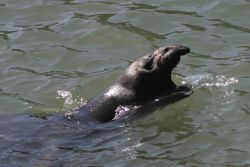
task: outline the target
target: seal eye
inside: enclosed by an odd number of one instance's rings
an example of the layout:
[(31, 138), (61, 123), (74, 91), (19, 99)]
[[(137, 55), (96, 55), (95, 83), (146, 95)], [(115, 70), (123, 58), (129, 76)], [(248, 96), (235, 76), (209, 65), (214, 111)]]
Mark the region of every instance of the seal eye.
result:
[(171, 49), (169, 47), (165, 47), (162, 52), (166, 53), (167, 52)]
[(147, 70), (151, 70), (152, 69), (153, 59), (147, 59), (145, 62), (144, 66), (143, 67)]

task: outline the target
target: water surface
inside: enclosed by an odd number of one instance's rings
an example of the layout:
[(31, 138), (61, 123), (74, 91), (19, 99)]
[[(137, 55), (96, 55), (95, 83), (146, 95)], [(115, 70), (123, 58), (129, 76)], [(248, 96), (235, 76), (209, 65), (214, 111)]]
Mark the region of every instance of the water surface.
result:
[[(250, 79), (250, 29), (249, 14), (250, 2), (246, 0), (231, 1), (227, 0), (186, 1), (182, 0), (155, 1), (141, 0), (129, 1), (107, 0), (103, 1), (67, 0), (23, 0), (19, 1), (1, 0), (0, 6), (0, 166), (144, 166), (226, 166), (250, 166), (250, 91), (249, 87)], [(173, 79), (178, 83), (184, 82), (194, 85), (194, 94), (183, 100), (156, 110), (156, 111), (139, 118), (114, 121), (105, 124), (69, 122), (63, 119), (65, 113), (101, 93), (131, 62), (159, 47), (168, 44), (182, 44), (190, 47), (192, 52), (183, 58), (173, 74)]]

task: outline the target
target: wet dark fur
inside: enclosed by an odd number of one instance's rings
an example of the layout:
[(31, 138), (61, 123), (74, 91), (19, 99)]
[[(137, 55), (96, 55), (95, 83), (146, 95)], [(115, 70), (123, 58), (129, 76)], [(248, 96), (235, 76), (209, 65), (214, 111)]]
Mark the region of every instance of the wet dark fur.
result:
[(154, 100), (154, 99), (169, 95), (176, 92), (190, 91), (191, 89), (187, 86), (178, 86), (172, 81), (171, 76), (172, 71), (174, 67), (178, 64), (180, 60), (180, 56), (184, 55), (190, 52), (190, 50), (188, 47), (177, 45), (169, 46), (161, 47), (151, 54), (144, 56), (137, 60), (128, 67), (108, 89), (104, 93), (97, 97), (91, 100), (85, 105), (79, 108), (76, 117), (81, 117), (82, 114), (87, 112), (89, 116), (99, 121), (104, 122), (112, 120), (114, 117), (116, 108), (120, 105), (140, 105)]

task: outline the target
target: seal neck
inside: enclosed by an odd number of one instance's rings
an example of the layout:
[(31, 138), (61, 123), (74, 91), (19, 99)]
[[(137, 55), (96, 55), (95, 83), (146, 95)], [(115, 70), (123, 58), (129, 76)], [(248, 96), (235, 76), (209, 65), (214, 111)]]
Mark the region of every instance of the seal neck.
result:
[(120, 104), (121, 103), (111, 96), (109, 96), (101, 95), (91, 100), (85, 105), (79, 108), (79, 114), (81, 114), (81, 112), (89, 112), (90, 116), (95, 119), (101, 122), (107, 122), (111, 120), (115, 117), (115, 111), (116, 109)]

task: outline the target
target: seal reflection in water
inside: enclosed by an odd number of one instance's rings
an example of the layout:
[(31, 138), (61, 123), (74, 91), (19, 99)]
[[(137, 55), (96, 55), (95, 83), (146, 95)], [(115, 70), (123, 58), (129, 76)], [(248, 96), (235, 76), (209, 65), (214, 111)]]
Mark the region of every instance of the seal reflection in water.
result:
[[(179, 45), (172, 46), (161, 47), (155, 51), (151, 54), (144, 56), (137, 60), (128, 67), (108, 89), (104, 93), (97, 97), (91, 100), (85, 105), (76, 110), (78, 111), (74, 117), (81, 117), (81, 114), (86, 113), (96, 120), (103, 122), (111, 121), (115, 116), (117, 107), (123, 105), (121, 106), (132, 105), (140, 105), (151, 102), (158, 98), (165, 97), (174, 93), (182, 92), (192, 92), (191, 88), (186, 85), (178, 86), (172, 81), (171, 76), (172, 71), (174, 67), (178, 64), (180, 60), (180, 56), (184, 55), (190, 52), (190, 49), (187, 47)], [(186, 94), (182, 93), (182, 98), (191, 94), (191, 93)]]

